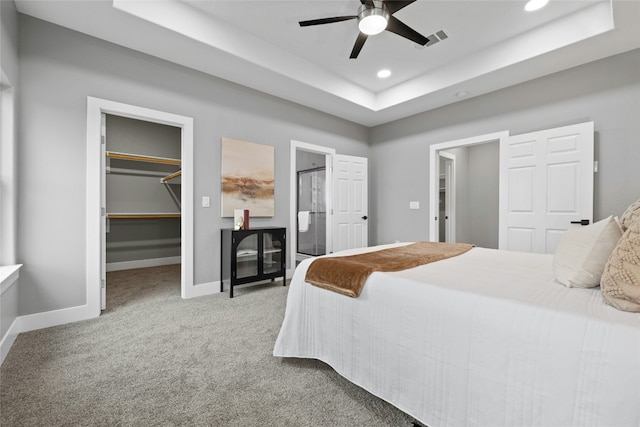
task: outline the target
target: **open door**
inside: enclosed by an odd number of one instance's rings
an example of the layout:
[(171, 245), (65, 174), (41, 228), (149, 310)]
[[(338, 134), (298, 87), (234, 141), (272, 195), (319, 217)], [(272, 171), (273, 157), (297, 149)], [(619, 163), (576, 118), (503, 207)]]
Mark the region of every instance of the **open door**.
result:
[(455, 169), (455, 155), (442, 151), (438, 153), (439, 155), (439, 193), (438, 234), (438, 241), (454, 243), (456, 240), (455, 230), (456, 226), (456, 219), (455, 202), (456, 198)]
[[(106, 199), (106, 184), (105, 173), (100, 173), (100, 204), (101, 208), (100, 217), (100, 310), (106, 310), (106, 234), (107, 230)], [(100, 137), (101, 135), (100, 147), (101, 171), (106, 171), (106, 114), (101, 112), (101, 122)]]
[(594, 123), (589, 122), (580, 124), (508, 137), (500, 145), (499, 249), (544, 253), (553, 253), (563, 232), (568, 229), (592, 223), (593, 217)]
[(367, 158), (335, 154), (333, 160), (333, 252), (349, 249), (368, 246), (368, 181)]

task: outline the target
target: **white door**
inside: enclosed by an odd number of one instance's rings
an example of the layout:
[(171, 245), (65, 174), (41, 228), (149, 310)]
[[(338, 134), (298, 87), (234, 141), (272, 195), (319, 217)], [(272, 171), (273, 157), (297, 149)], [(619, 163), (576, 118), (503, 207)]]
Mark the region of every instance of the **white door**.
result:
[(101, 212), (100, 223), (100, 271), (101, 295), (100, 300), (101, 310), (106, 310), (106, 237), (107, 227), (106, 204), (106, 127), (106, 116), (103, 112), (101, 115), (101, 171), (100, 186), (101, 190), (100, 199)]
[(438, 240), (442, 242), (456, 242), (455, 229), (456, 222), (455, 199), (455, 192), (456, 188), (455, 183), (455, 155), (444, 152), (439, 152), (440, 163), (443, 167), (439, 172), (440, 182), (439, 188), (441, 201), (441, 205), (438, 216), (439, 224), (439, 236)]
[(543, 253), (553, 253), (562, 234), (567, 229), (580, 226), (581, 220), (593, 221), (593, 189), (594, 127), (593, 122), (580, 124), (514, 136), (505, 139), (500, 147), (500, 190), (499, 249)]
[(333, 253), (343, 250), (368, 246), (368, 227), (367, 223), (368, 215), (367, 162), (366, 158), (335, 154), (333, 158)]

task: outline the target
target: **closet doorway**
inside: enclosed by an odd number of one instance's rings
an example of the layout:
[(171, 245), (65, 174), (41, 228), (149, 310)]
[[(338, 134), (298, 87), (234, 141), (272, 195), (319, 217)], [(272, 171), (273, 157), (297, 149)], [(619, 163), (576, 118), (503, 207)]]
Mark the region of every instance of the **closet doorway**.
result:
[[(106, 239), (108, 223), (107, 214), (130, 213), (148, 213), (163, 214), (168, 212), (143, 212), (139, 211), (117, 212), (118, 206), (110, 206), (111, 212), (107, 212), (106, 181), (107, 155), (106, 142), (106, 116), (110, 115), (179, 128), (180, 133), (180, 152), (181, 184), (179, 194), (174, 194), (180, 202), (181, 209), (170, 212), (174, 214), (180, 212), (179, 223), (180, 233), (179, 237), (180, 247), (180, 266), (181, 298), (189, 298), (218, 292), (214, 284), (210, 285), (194, 286), (193, 258), (193, 216), (193, 118), (92, 97), (87, 97), (87, 203), (86, 220), (87, 250), (86, 291), (87, 297), (85, 318), (89, 318), (99, 316), (102, 308), (106, 306), (106, 282), (107, 260)], [(168, 176), (155, 176), (160, 190), (167, 191), (160, 181)], [(118, 243), (122, 247), (127, 247), (125, 243)], [(166, 258), (162, 255), (157, 258)], [(129, 218), (133, 221), (138, 219)], [(125, 161), (129, 159), (118, 159)], [(173, 242), (169, 240), (164, 243)]]
[[(180, 264), (181, 242), (180, 220), (181, 216), (181, 131), (178, 127), (104, 113), (105, 161), (105, 178), (104, 205), (106, 210), (105, 251), (106, 273), (120, 271), (119, 277), (127, 277), (126, 272), (136, 269)], [(109, 286), (109, 275), (106, 276), (105, 289)], [(107, 307), (105, 298), (102, 309)]]

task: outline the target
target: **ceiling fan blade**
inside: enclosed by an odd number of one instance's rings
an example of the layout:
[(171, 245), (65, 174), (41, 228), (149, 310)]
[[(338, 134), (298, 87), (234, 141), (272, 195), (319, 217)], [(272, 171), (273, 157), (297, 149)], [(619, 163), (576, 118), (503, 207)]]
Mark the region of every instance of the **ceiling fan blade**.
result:
[(383, 0), (383, 2), (387, 8), (390, 14), (392, 14), (398, 11), (412, 3), (416, 1), (417, 0), (398, 1), (400, 0)]
[(361, 0), (361, 3), (365, 5), (367, 5), (371, 7), (375, 7), (374, 2), (373, 4), (373, 0)]
[(302, 27), (332, 23), (338, 22), (355, 19), (358, 17), (354, 15), (355, 16), (345, 16), (333, 17), (317, 19), (312, 20), (300, 21), (299, 24)]
[(420, 34), (400, 21), (396, 18), (392, 16), (389, 16), (388, 24), (386, 30), (396, 34), (413, 41), (418, 44), (423, 46), (429, 42), (428, 38)]
[(350, 59), (356, 59), (359, 54), (368, 36), (367, 35), (362, 33), (358, 33), (358, 36), (355, 43), (350, 56)]

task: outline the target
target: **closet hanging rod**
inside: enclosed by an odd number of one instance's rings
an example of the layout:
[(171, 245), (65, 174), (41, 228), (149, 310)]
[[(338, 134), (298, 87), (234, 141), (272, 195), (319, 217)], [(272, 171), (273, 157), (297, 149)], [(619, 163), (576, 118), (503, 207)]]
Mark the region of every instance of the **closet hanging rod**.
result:
[(106, 166), (106, 173), (111, 174), (127, 175), (131, 175), (151, 177), (158, 177), (163, 178), (168, 174), (165, 172), (142, 170), (137, 169), (117, 168)]
[(153, 163), (157, 163), (181, 166), (181, 159), (166, 158), (154, 156), (150, 156), (116, 152), (109, 151), (105, 153), (107, 157), (112, 158), (127, 160), (139, 161)]
[(107, 219), (153, 219), (160, 218), (158, 219), (167, 218), (180, 218), (182, 214), (178, 213), (142, 213), (138, 214), (126, 213), (113, 213), (111, 214), (107, 214)]
[(168, 182), (168, 181), (178, 177), (181, 176), (182, 171), (180, 170), (170, 175), (164, 177), (160, 180), (164, 183)]

